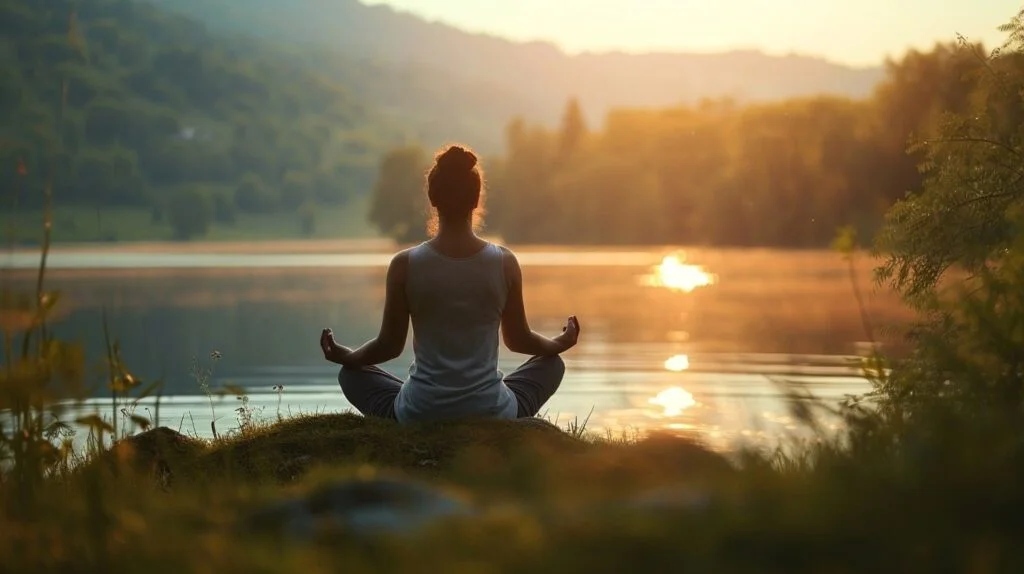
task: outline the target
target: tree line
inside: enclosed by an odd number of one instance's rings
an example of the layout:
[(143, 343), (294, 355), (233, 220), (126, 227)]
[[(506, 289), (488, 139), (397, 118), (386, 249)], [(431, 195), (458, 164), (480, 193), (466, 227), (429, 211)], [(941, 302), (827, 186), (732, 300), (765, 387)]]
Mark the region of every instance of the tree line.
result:
[[(881, 226), (886, 210), (909, 191), (921, 187), (923, 154), (912, 146), (937, 132), (943, 113), (964, 113), (975, 99), (986, 97), (979, 73), (993, 65), (1018, 65), (1017, 56), (986, 60), (982, 45), (957, 42), (937, 44), (930, 52), (914, 51), (886, 63), (886, 78), (871, 97), (861, 101), (827, 95), (751, 106), (724, 99), (665, 109), (620, 109), (609, 112), (599, 130), (587, 127), (577, 101), (568, 102), (561, 125), (551, 128), (514, 118), (505, 129), (505, 152), (484, 162), (488, 184), (488, 230), (514, 243), (605, 244), (674, 244), (732, 246), (820, 247), (828, 244), (840, 226), (852, 225), (864, 236), (871, 236)], [(405, 242), (423, 238), (422, 179), (430, 155), (415, 145), (392, 150), (380, 164), (371, 219), (385, 233)], [(1019, 101), (1001, 114), (1019, 114)]]

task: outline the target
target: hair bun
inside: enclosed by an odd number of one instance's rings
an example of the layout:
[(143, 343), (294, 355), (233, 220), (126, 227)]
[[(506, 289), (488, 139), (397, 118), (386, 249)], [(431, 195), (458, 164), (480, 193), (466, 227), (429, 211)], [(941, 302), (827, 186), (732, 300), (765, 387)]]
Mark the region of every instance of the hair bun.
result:
[(468, 172), (474, 169), (478, 162), (477, 156), (472, 152), (462, 146), (454, 145), (448, 148), (438, 157), (437, 162), (438, 167), (446, 171), (450, 170), (456, 172)]

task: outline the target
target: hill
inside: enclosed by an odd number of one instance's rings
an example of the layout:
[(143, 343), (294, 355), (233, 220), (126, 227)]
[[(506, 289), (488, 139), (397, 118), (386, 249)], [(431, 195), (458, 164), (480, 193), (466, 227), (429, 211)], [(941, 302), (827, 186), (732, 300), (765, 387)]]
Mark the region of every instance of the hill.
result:
[[(578, 97), (592, 120), (600, 118), (610, 107), (663, 106), (694, 102), (706, 98), (733, 97), (742, 103), (823, 94), (867, 97), (884, 75), (881, 68), (855, 69), (806, 56), (775, 57), (752, 51), (711, 54), (656, 53), (640, 55), (611, 53), (570, 56), (546, 43), (518, 43), (491, 36), (470, 33), (383, 6), (368, 6), (356, 0), (297, 0), (285, 3), (268, 0), (251, 0), (243, 5), (229, 0), (149, 0), (199, 18), (217, 28), (288, 42), (293, 45), (318, 46), (354, 58), (369, 58), (390, 66), (414, 66), (431, 76), (458, 105), (451, 108), (463, 114), (489, 117), (497, 114), (487, 106), (516, 109), (517, 113), (538, 121), (554, 121), (570, 97)], [(415, 105), (423, 91), (410, 92), (408, 105)]]
[[(52, 173), (57, 204), (74, 210), (64, 239), (118, 239), (136, 234), (94, 226), (90, 209), (116, 210), (134, 229), (148, 221), (155, 238), (203, 236), (211, 225), (216, 236), (233, 236), (266, 217), (287, 213), (296, 234), (312, 235), (318, 206), (342, 206), (371, 188), (382, 151), (412, 140), (431, 146), (450, 140), (469, 141), (487, 154), (501, 150), (508, 121), (517, 114), (543, 124), (556, 121), (570, 96), (579, 96), (592, 122), (612, 108), (662, 105), (728, 95), (747, 101), (779, 99), (807, 93), (867, 94), (881, 71), (850, 69), (805, 57), (775, 58), (752, 52), (711, 55), (655, 54), (636, 56), (617, 54), (568, 56), (550, 45), (518, 43), (474, 34), (381, 7), (370, 7), (353, 0), (300, 0), (289, 4), (260, 0), (240, 4), (223, 0), (5, 0), (0, 6), (4, 39), (0, 44), (0, 162), (26, 167), (0, 173), (0, 183), (21, 208), (39, 206), (47, 176)], [(38, 211), (23, 211), (22, 229), (38, 229)], [(59, 113), (62, 83), (66, 83), (66, 103)]]
[(404, 139), (406, 129), (388, 120), (335, 79), (324, 76), (298, 54), (258, 40), (223, 37), (193, 19), (168, 13), (148, 4), (122, 0), (5, 0), (0, 6), (4, 42), (0, 43), (1, 156), (4, 166), (21, 166), (0, 174), (6, 191), (19, 194), (18, 204), (39, 204), (42, 186), (52, 173), (57, 204), (96, 207), (131, 206), (153, 208), (153, 220), (215, 218), (229, 224), (237, 213), (291, 211), (308, 202), (339, 205), (370, 187), (380, 151)]

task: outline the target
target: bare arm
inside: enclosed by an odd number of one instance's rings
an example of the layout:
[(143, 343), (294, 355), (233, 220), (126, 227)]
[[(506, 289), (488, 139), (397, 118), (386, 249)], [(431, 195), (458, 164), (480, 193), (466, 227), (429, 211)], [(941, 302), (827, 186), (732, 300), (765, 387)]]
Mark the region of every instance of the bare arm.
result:
[[(384, 363), (399, 356), (405, 347), (409, 326), (409, 310), (405, 292), (405, 288), (408, 271), (408, 253), (403, 251), (393, 258), (387, 271), (385, 303), (382, 322), (378, 336), (352, 351), (333, 342), (334, 351), (325, 350), (325, 356), (330, 360), (346, 367), (357, 368)], [(330, 335), (328, 347), (332, 347), (333, 335)]]
[(502, 318), (501, 325), (503, 340), (510, 351), (527, 355), (544, 356), (558, 355), (576, 344), (579, 328), (575, 317), (571, 317), (563, 333), (553, 338), (549, 338), (533, 331), (530, 327), (526, 316), (523, 292), (523, 281), (521, 268), (514, 254), (503, 249), (503, 261), (508, 290), (508, 295)]

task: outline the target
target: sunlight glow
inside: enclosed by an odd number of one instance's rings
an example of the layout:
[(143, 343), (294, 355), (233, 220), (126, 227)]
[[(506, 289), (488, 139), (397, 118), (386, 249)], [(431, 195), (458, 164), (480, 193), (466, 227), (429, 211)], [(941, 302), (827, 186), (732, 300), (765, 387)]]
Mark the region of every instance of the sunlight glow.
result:
[(661, 392), (655, 397), (649, 400), (650, 404), (661, 406), (664, 410), (664, 415), (669, 417), (679, 415), (685, 410), (694, 406), (697, 404), (692, 394), (685, 390), (679, 387), (672, 387)]
[(652, 285), (685, 292), (691, 292), (698, 288), (712, 285), (715, 281), (715, 277), (703, 270), (700, 266), (685, 264), (683, 256), (669, 255), (662, 260), (661, 264), (655, 267), (655, 272), (650, 281)]
[(666, 360), (664, 364), (665, 369), (670, 371), (679, 372), (686, 371), (689, 367), (689, 359), (687, 355), (676, 355)]
[[(949, 41), (955, 31), (988, 45), (999, 45), (1005, 38), (995, 29), (1018, 10), (1009, 0), (980, 0), (937, 3), (933, 0), (826, 2), (811, 0), (727, 0), (700, 3), (675, 0), (557, 0), (362, 0), (366, 5), (386, 4), (434, 20), (456, 25), (471, 32), (491, 34), (522, 41), (547, 40), (572, 53), (616, 51), (717, 52), (753, 48), (780, 55), (804, 52), (855, 65), (879, 65), (886, 57), (912, 46), (927, 50), (938, 40)], [(867, 36), (860, 30), (872, 30)]]

